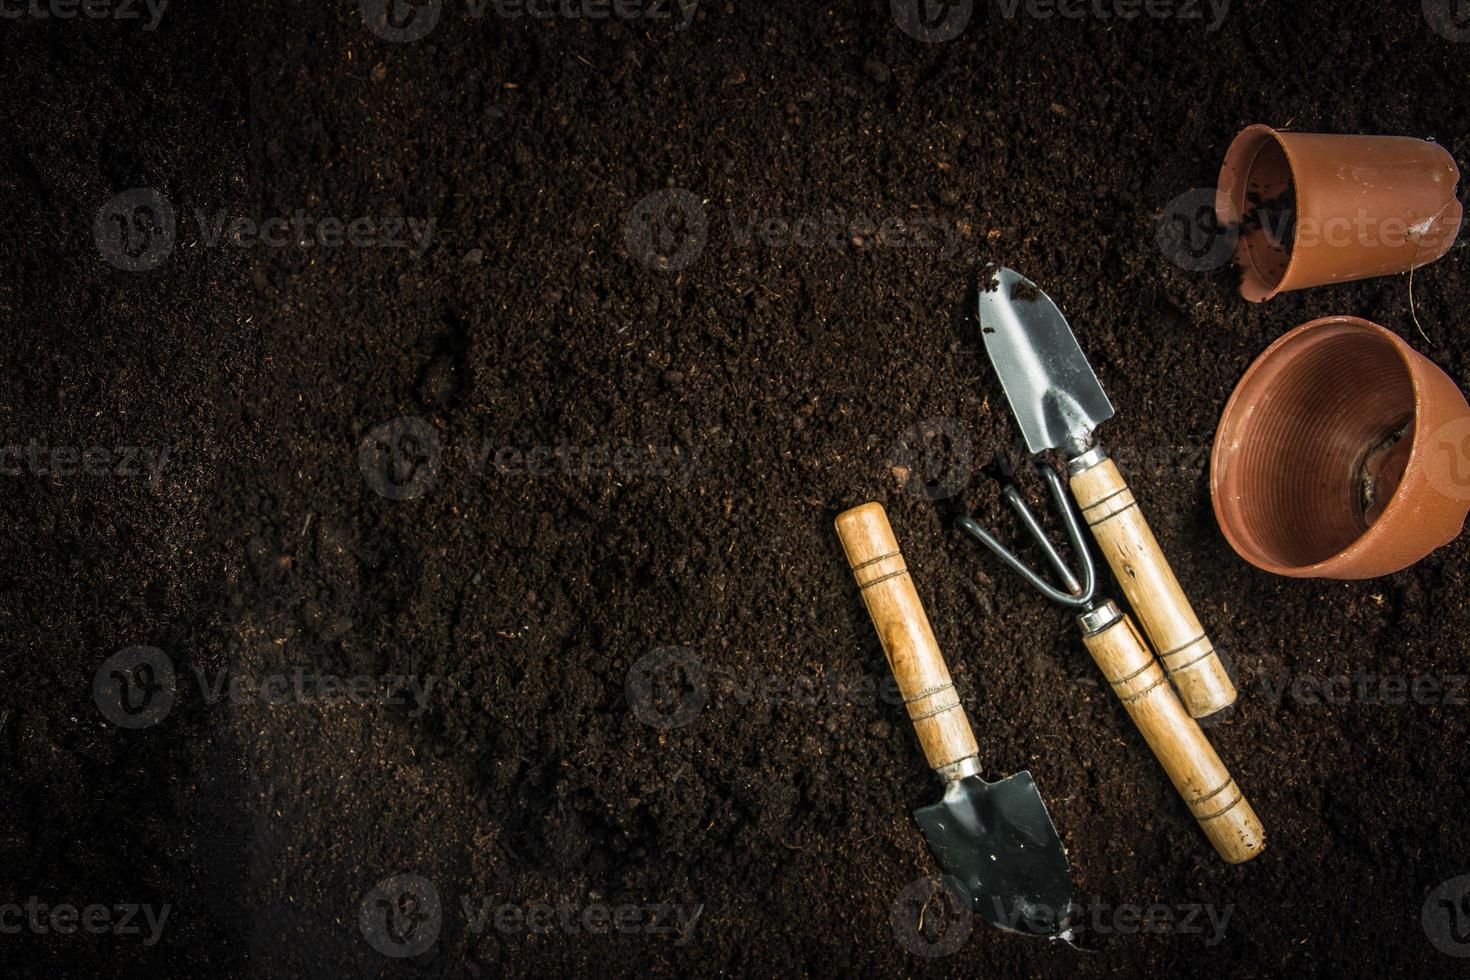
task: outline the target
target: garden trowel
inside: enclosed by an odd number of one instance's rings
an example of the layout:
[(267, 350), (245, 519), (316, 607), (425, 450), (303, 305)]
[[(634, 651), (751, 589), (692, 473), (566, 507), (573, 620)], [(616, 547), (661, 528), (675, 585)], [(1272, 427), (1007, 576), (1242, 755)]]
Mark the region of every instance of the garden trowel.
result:
[(1233, 704), (1237, 691), (1173, 572), (1123, 475), (1092, 435), (1096, 427), (1115, 413), (1060, 310), (1036, 285), (1012, 269), (991, 266), (980, 275), (977, 309), (982, 338), (1031, 454), (1059, 448), (1065, 454), (1071, 491), (1085, 520), (1190, 715), (1199, 719)]
[(941, 801), (915, 810), (915, 816), (943, 870), (964, 885), (974, 911), (999, 928), (1037, 935), (1065, 935), (1071, 924), (1073, 885), (1067, 856), (1029, 771), (992, 783), (981, 780), (976, 741), (881, 504), (868, 503), (840, 514), (835, 523), (850, 565), (929, 764), (946, 783)]

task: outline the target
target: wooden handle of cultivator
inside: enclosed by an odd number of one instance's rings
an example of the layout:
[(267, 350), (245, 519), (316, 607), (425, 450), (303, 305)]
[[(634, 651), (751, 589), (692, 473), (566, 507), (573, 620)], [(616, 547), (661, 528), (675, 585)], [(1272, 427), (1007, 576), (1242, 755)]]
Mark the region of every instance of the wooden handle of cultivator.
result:
[(1187, 713), (1131, 619), (1110, 601), (1081, 617), (1085, 645), (1217, 852), (1229, 863), (1244, 862), (1265, 850), (1263, 827), (1249, 802), (1195, 721)]
[(1147, 635), (1191, 715), (1199, 719), (1231, 705), (1236, 699), (1237, 691), (1164, 556), (1131, 491), (1116, 465), (1104, 455), (1099, 461), (1071, 476), (1070, 486), (1085, 519)]
[(834, 522), (848, 561), (929, 764), (947, 781), (978, 772), (978, 746), (882, 505), (868, 503), (841, 513)]

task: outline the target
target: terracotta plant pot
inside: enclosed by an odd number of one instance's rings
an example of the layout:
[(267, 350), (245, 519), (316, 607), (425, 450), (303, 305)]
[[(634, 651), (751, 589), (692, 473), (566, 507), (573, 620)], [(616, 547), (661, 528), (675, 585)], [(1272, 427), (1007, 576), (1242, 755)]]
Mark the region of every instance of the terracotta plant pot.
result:
[(1459, 231), (1463, 210), (1455, 195), (1459, 172), (1450, 153), (1434, 142), (1409, 137), (1288, 133), (1253, 124), (1236, 136), (1225, 156), (1216, 193), (1217, 219), (1238, 230), (1234, 257), (1242, 272), (1241, 293), (1248, 301), (1261, 302), (1283, 291), (1408, 271), (1436, 260), (1451, 247)]
[(1280, 337), (1250, 366), (1228, 401), (1215, 438), (1211, 466), (1211, 490), (1216, 517), (1228, 541), (1243, 558), (1262, 569), (1286, 576), (1355, 579), (1374, 577), (1404, 568), (1458, 536), (1470, 507), (1470, 409), (1463, 394), (1446, 374), (1390, 331), (1358, 317), (1330, 317), (1309, 322)]

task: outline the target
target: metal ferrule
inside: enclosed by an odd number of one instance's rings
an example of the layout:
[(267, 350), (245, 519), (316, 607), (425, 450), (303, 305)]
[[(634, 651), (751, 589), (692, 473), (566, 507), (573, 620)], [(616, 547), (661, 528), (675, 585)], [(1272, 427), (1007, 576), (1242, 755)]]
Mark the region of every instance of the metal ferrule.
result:
[(981, 769), (977, 756), (971, 755), (945, 766), (934, 769), (935, 771), (946, 784), (980, 773)]
[(1095, 466), (1108, 459), (1108, 455), (1101, 446), (1094, 446), (1068, 460), (1067, 468), (1069, 476), (1075, 476)]
[(1084, 612), (1078, 616), (1078, 622), (1085, 635), (1093, 635), (1101, 632), (1117, 622), (1123, 615), (1120, 609), (1114, 601), (1108, 600), (1097, 606)]

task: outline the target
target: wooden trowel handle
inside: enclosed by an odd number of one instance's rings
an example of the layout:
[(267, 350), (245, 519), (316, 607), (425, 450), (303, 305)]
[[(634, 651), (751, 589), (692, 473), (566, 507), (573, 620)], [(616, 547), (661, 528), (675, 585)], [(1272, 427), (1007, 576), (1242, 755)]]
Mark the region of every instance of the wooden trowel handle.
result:
[(1195, 720), (1188, 715), (1130, 618), (1110, 602), (1081, 617), (1087, 648), (1212, 844), (1227, 862), (1240, 863), (1264, 851), (1264, 830), (1249, 802)]
[(842, 512), (834, 522), (846, 556), (928, 762), (947, 781), (978, 772), (978, 746), (882, 505), (873, 502)]
[(1211, 642), (1186, 597), (1123, 476), (1111, 459), (1095, 449), (1092, 457), (1098, 461), (1071, 476), (1070, 485), (1081, 512), (1141, 624), (1192, 717), (1204, 717), (1231, 705), (1238, 694)]

